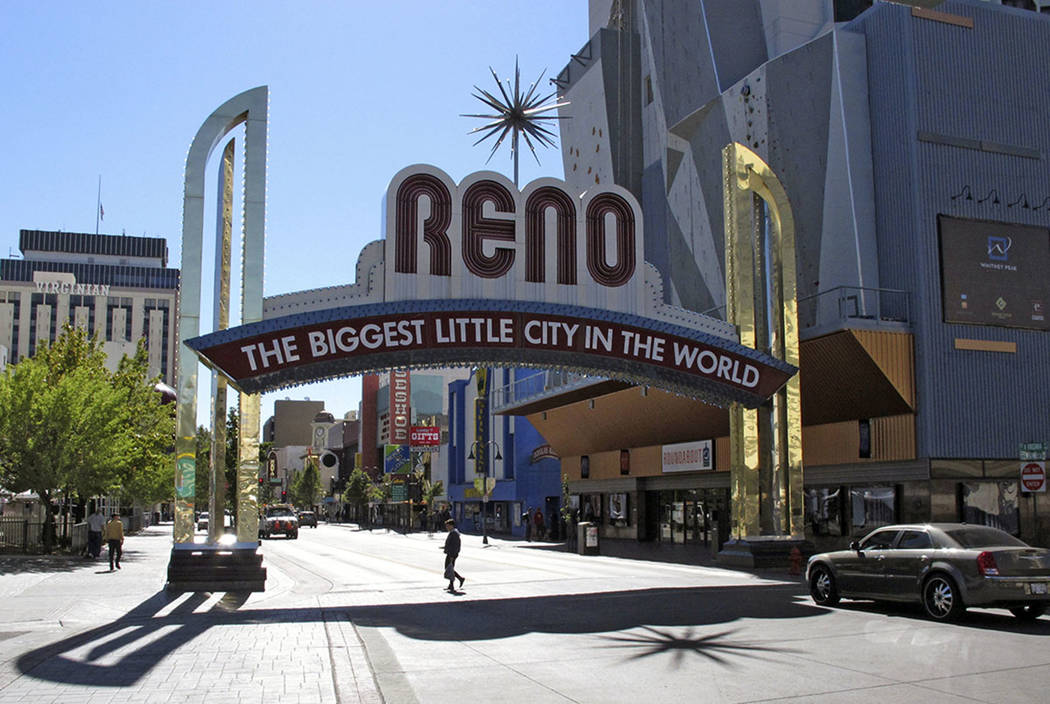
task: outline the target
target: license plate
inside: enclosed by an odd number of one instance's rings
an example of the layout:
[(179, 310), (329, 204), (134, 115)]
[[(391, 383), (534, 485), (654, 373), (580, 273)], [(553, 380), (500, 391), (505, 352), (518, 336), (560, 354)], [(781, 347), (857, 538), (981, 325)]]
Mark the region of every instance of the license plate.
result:
[(1030, 583), (1030, 593), (1033, 594), (1041, 594), (1039, 595), (1047, 594), (1047, 583)]

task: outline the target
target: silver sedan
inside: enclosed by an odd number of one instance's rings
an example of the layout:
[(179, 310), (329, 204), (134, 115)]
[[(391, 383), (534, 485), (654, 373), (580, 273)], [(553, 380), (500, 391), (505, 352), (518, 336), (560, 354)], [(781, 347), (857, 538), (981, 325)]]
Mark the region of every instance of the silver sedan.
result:
[(1003, 531), (985, 526), (955, 523), (884, 526), (875, 530), (858, 542), (851, 543), (850, 549), (813, 555), (808, 561), (806, 579), (812, 599), (819, 605), (834, 605), (842, 598), (921, 603), (927, 615), (934, 620), (951, 620), (959, 617), (967, 607), (1006, 607), (1018, 618), (1032, 620), (1043, 614), (1050, 602), (1050, 550), (1032, 547)]

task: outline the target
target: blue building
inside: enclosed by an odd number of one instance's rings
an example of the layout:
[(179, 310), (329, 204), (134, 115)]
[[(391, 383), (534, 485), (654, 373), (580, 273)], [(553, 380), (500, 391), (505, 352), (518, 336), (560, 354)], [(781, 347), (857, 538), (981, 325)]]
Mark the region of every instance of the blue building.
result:
[[(454, 381), (448, 385), (449, 408), (448, 480), (447, 497), (459, 529), (471, 532), (482, 532), (482, 516), (487, 517), (486, 532), (490, 534), (521, 537), (526, 535), (524, 516), (538, 510), (542, 513), (545, 530), (550, 537), (561, 537), (559, 520), (562, 498), (560, 461), (530, 421), (523, 417), (497, 414), (500, 409), (508, 405), (504, 399), (521, 389), (542, 382), (548, 372), (526, 369), (487, 369), (488, 392), (479, 395), (485, 402), (485, 411), (478, 412), (478, 373), (476, 369), (469, 379)], [(483, 484), (474, 481), (480, 477), (494, 480), (488, 501), (483, 500)], [(478, 468), (476, 460), (480, 455), (485, 466)]]

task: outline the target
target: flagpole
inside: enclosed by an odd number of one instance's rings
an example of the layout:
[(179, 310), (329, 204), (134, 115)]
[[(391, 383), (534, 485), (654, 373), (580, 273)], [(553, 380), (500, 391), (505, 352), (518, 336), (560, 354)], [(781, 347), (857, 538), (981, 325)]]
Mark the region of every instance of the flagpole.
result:
[(98, 182), (98, 193), (95, 214), (96, 212), (96, 230), (95, 234), (98, 235), (99, 233), (99, 221), (101, 209), (101, 175), (99, 175)]

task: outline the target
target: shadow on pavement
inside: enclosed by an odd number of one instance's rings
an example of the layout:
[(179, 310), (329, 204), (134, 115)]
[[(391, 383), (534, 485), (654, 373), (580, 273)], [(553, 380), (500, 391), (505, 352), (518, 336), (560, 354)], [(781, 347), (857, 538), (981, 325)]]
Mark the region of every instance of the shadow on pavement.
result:
[[(165, 659), (215, 626), (322, 623), (349, 619), (356, 627), (393, 628), (406, 637), (429, 641), (475, 641), (505, 638), (533, 633), (596, 634), (607, 642), (607, 647), (628, 649), (630, 659), (670, 653), (677, 662), (691, 652), (721, 663), (726, 655), (761, 657), (769, 648), (733, 638), (735, 630), (701, 631), (702, 627), (748, 619), (782, 619), (825, 616), (832, 611), (799, 599), (796, 585), (763, 585), (759, 586), (668, 588), (539, 597), (464, 601), (446, 600), (430, 603), (350, 607), (241, 609), (249, 594), (227, 593), (206, 612), (194, 612), (210, 598), (210, 594), (172, 595), (160, 591), (118, 620), (23, 654), (15, 663), (21, 673), (40, 680), (104, 687), (131, 687)], [(1050, 635), (1046, 618), (1032, 625), (978, 611), (957, 625)], [(867, 610), (872, 604), (852, 603), (839, 608)]]
[[(794, 602), (794, 588), (781, 585), (759, 587), (656, 589), (562, 596), (465, 601), (456, 600), (424, 604), (351, 607), (264, 609), (239, 610), (249, 595), (228, 593), (205, 613), (194, 612), (210, 598), (210, 594), (172, 595), (161, 591), (119, 619), (24, 654), (15, 662), (19, 672), (40, 680), (104, 687), (131, 687), (168, 656), (216, 626), (271, 624), (318, 623), (348, 619), (357, 626), (392, 627), (412, 638), (440, 641), (469, 641), (495, 639), (536, 632), (559, 633), (603, 633), (646, 627), (653, 641), (640, 644), (656, 652), (702, 648), (709, 653), (727, 647), (704, 642), (711, 636), (681, 638), (655, 630), (657, 626), (701, 626), (744, 618), (790, 618), (821, 615), (824, 611)], [(611, 647), (624, 647), (624, 642), (611, 642)]]
[[(974, 608), (966, 610), (958, 620), (951, 622), (952, 626), (1043, 636), (1050, 636), (1050, 621), (1045, 617), (1032, 621), (1026, 621), (1016, 618), (1005, 609), (997, 610)], [(834, 609), (913, 618), (920, 621), (928, 620), (920, 604), (888, 602), (844, 601), (836, 605)]]
[(64, 555), (12, 555), (0, 555), (0, 574), (35, 573), (52, 573), (73, 572), (83, 567), (92, 565), (93, 561), (80, 556)]

